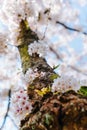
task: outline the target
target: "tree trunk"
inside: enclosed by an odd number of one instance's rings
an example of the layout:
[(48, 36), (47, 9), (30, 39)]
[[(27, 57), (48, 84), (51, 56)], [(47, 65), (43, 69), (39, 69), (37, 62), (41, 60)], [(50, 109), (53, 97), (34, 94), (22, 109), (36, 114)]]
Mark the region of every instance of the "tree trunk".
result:
[(44, 77), (38, 78), (35, 79), (31, 85), (30, 83), (27, 89), (27, 94), (29, 95), (29, 99), (31, 100), (33, 108), (32, 112), (25, 117), (26, 118), (22, 120), (20, 124), (20, 130), (87, 130), (87, 97), (85, 97), (73, 91), (69, 91), (64, 93), (57, 94), (56, 92), (55, 94), (50, 91), (49, 91), (45, 94), (42, 96), (38, 94), (36, 90), (41, 91), (42, 88), (49, 88), (49, 85), (51, 88), (53, 81), (54, 77), (59, 77), (47, 63), (45, 59), (38, 56), (40, 55), (36, 54), (32, 55), (34, 56), (30, 56), (28, 53), (28, 45), (35, 41), (35, 40), (38, 41), (39, 39), (37, 35), (27, 26), (27, 24), (26, 20), (20, 23), (20, 34), (18, 38), (18, 41), (20, 45), (18, 47), (22, 63), (23, 72), (24, 74), (27, 72), (28, 68), (32, 68), (33, 70), (37, 68), (38, 73), (43, 72), (47, 73), (45, 75)]

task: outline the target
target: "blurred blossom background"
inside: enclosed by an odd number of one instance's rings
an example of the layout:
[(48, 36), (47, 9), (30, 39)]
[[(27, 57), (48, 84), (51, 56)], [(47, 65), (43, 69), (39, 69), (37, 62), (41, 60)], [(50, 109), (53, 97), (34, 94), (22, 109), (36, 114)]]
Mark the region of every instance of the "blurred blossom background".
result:
[[(29, 0), (22, 0), (17, 4), (19, 5), (13, 4), (17, 1), (13, 0), (4, 0), (0, 0), (0, 130), (7, 130), (11, 129), (14, 130), (18, 130), (18, 125), (16, 119), (12, 114), (10, 105), (9, 104), (10, 98), (14, 91), (18, 89), (22, 86), (26, 86), (22, 79), (22, 72), (21, 61), (17, 47), (17, 40), (16, 42), (18, 24), (20, 20), (17, 19), (16, 15), (21, 12), (24, 8), (24, 11), (22, 14), (22, 18), (20, 19), (24, 18), (24, 12), (28, 12), (29, 11), (29, 13), (30, 17), (29, 18), (27, 13), (27, 19), (32, 30), (36, 32), (39, 37), (39, 39), (43, 41), (44, 43), (48, 44), (49, 48), (48, 55), (47, 53), (46, 59), (49, 65), (52, 67), (59, 65), (59, 66), (55, 71), (60, 75), (64, 74), (68, 75), (72, 75), (79, 80), (82, 79), (87, 79), (87, 0), (35, 0), (31, 0), (31, 3)], [(27, 6), (26, 11), (25, 8), (25, 1), (28, 3)], [(27, 10), (28, 6), (30, 10)], [(18, 9), (18, 12), (16, 12), (16, 9)], [(20, 10), (19, 8), (20, 5)]]

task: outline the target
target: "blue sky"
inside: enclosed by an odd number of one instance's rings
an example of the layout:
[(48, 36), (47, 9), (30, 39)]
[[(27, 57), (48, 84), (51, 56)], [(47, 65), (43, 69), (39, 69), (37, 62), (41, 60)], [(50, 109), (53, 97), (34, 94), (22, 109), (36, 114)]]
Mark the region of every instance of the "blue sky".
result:
[[(80, 11), (79, 20), (80, 18), (80, 23), (79, 23), (82, 27), (84, 32), (85, 30), (87, 33), (87, 5), (83, 7), (82, 7), (78, 5), (76, 0), (70, 0), (70, 1), (72, 4), (73, 8), (78, 8)], [(75, 50), (77, 54), (82, 53), (83, 49), (83, 40), (81, 36), (81, 34), (79, 35), (69, 43), (70, 47), (74, 48), (74, 50)], [(68, 49), (64, 47), (60, 47), (59, 50), (61, 51), (59, 52), (64, 51), (69, 54), (70, 53), (66, 50)], [(3, 23), (0, 22), (0, 29), (3, 30), (6, 28), (3, 24)], [(53, 41), (53, 42), (58, 40), (58, 38), (59, 37), (56, 36), (52, 37), (51, 41)], [(74, 23), (67, 23), (67, 25), (71, 26), (69, 27), (74, 27), (73, 24)], [(85, 56), (84, 58), (83, 56), (83, 60), (82, 58), (83, 62), (87, 61), (87, 56)], [(77, 64), (80, 65), (80, 62), (77, 61)], [(71, 31), (69, 31), (69, 33), (74, 33)], [(72, 2), (75, 1), (75, 4)]]

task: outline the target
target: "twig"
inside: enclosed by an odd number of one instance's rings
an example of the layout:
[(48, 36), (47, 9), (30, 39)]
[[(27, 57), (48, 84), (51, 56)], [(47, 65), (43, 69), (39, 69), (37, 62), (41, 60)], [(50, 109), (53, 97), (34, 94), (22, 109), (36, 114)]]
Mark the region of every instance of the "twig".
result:
[(60, 55), (50, 46), (49, 48), (51, 52), (52, 52), (56, 55), (57, 59), (59, 59), (62, 63), (63, 61)]
[(87, 32), (83, 32), (78, 29), (77, 29), (70, 27), (63, 23), (59, 21), (56, 21), (56, 23), (61, 25), (62, 26), (66, 29), (71, 30), (69, 31), (74, 31), (79, 33), (79, 32), (85, 35), (87, 35)]
[(71, 65), (68, 65), (70, 68), (86, 76), (87, 76), (87, 73), (85, 73), (76, 67)]
[(5, 125), (8, 114), (10, 106), (10, 102), (11, 94), (11, 89), (9, 89), (8, 94), (8, 101), (6, 114), (5, 114), (3, 122), (1, 126), (0, 130), (2, 130), (2, 129), (4, 126)]
[(17, 130), (18, 130), (18, 127), (15, 122), (11, 117), (9, 114), (8, 116), (14, 125)]
[[(83, 74), (83, 75), (87, 76), (87, 73), (85, 73), (76, 67), (71, 65), (67, 65), (67, 66), (76, 71), (79, 73)], [(61, 61), (62, 62), (64, 62), (60, 55), (51, 47), (50, 46), (50, 50), (56, 55), (57, 59)]]

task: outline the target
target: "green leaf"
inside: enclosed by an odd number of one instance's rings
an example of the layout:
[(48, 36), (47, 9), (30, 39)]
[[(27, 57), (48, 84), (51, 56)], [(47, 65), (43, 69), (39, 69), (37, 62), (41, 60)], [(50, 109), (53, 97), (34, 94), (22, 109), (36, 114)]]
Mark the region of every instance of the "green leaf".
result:
[(46, 125), (50, 126), (49, 125), (53, 122), (53, 116), (47, 113), (45, 116), (45, 120), (44, 120)]
[(57, 69), (60, 65), (57, 65), (53, 67), (53, 70)]
[(30, 90), (31, 89), (34, 89), (35, 87), (36, 86), (29, 85)]
[(84, 96), (87, 96), (87, 86), (81, 86), (81, 87), (78, 91), (78, 93)]
[(50, 76), (50, 80), (53, 80), (59, 77), (57, 74), (53, 74)]
[(35, 130), (35, 126), (31, 126), (31, 129), (34, 130)]

